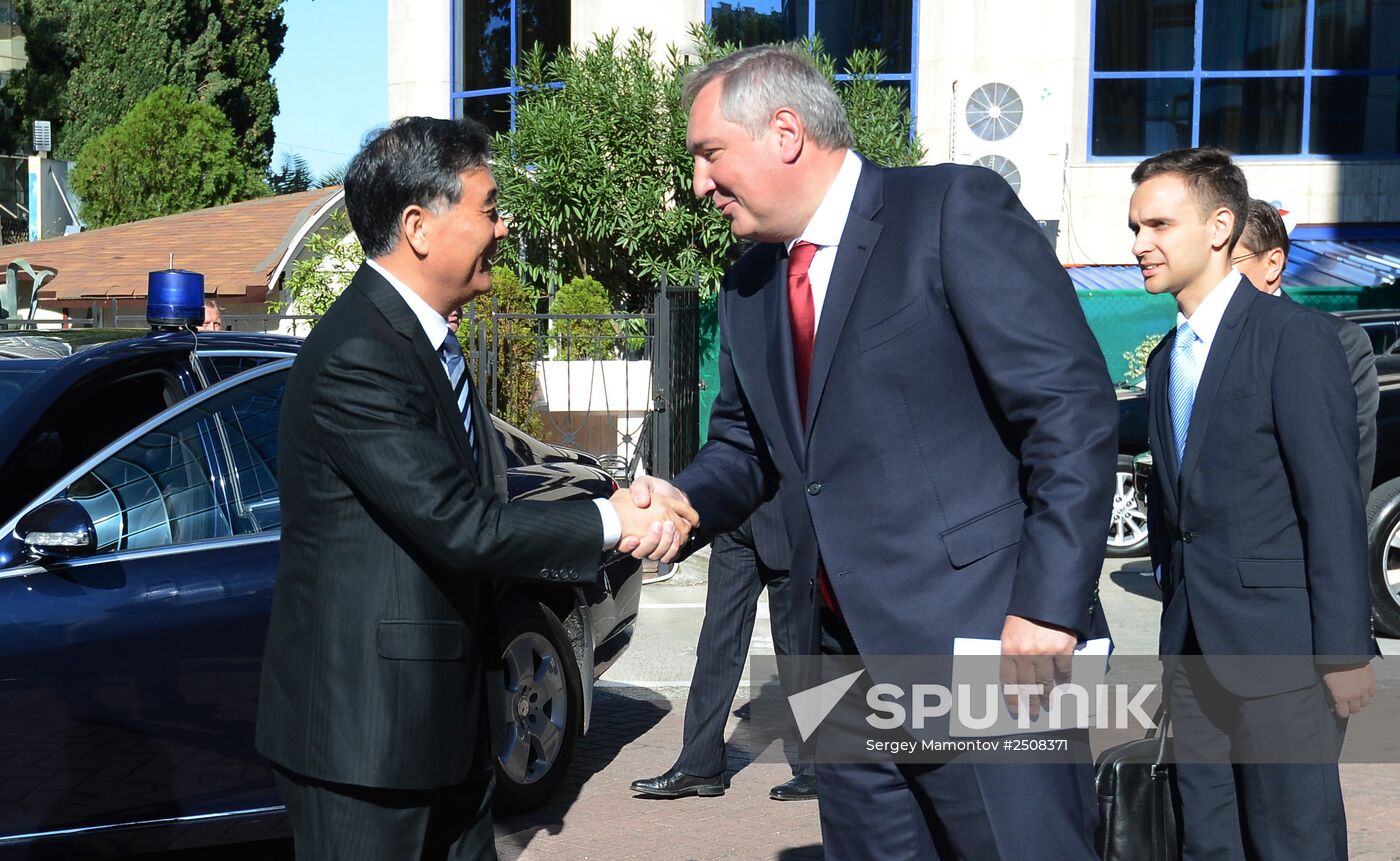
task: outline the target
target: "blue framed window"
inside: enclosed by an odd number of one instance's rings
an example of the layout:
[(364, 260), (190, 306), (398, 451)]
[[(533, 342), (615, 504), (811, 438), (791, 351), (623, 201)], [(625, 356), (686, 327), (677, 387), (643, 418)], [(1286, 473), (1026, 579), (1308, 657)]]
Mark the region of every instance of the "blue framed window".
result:
[(1089, 154), (1091, 158), (1139, 158), (1180, 147), (1217, 144), (1245, 157), (1392, 157), (1400, 152), (1400, 32), (1400, 6), (1388, 0), (1095, 0), (1091, 38), (1092, 64), (1089, 113)]
[[(825, 51), (833, 58), (837, 69), (844, 69), (851, 53), (861, 48), (880, 49), (886, 60), (877, 79), (905, 92), (913, 118), (917, 101), (917, 15), (920, 0), (706, 0), (706, 22), (715, 30), (720, 42), (733, 42), (745, 47), (758, 44), (797, 40), (820, 34)], [(850, 75), (837, 74), (837, 80), (848, 80)]]
[(547, 58), (570, 44), (570, 0), (454, 0), (452, 15), (452, 107), (454, 116), (466, 116), (480, 121), (492, 131), (507, 131), (513, 124), (513, 98), (515, 91), (508, 75), (523, 53), (536, 43), (543, 44)]

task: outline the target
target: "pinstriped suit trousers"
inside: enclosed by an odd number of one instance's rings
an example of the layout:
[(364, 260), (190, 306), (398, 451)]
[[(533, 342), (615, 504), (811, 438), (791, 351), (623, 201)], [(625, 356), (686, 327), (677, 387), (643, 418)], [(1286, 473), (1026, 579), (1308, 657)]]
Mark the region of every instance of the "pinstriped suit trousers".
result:
[(472, 776), (458, 785), (429, 790), (399, 790), (351, 786), (314, 780), (273, 766), (276, 784), (293, 824), (294, 851), (298, 861), (401, 861), (497, 861), (490, 804), (495, 772)]
[[(686, 704), (683, 747), (675, 768), (690, 774), (709, 777), (725, 769), (724, 732), (728, 716), (744, 667), (755, 623), (757, 601), (764, 586), (768, 588), (771, 626), (775, 652), (780, 655), (793, 654), (795, 640), (788, 595), (789, 571), (770, 569), (756, 555), (749, 523), (734, 531), (717, 537), (711, 547), (705, 614), (697, 645), (697, 660)], [(798, 765), (794, 773), (810, 772), (810, 765)]]

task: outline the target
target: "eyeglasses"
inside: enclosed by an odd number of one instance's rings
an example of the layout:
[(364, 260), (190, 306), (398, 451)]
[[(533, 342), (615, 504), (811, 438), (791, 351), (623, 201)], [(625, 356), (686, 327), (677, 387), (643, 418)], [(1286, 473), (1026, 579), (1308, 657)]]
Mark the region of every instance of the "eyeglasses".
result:
[(1259, 256), (1265, 252), (1255, 252), (1231, 258), (1231, 263), (1234, 264)]

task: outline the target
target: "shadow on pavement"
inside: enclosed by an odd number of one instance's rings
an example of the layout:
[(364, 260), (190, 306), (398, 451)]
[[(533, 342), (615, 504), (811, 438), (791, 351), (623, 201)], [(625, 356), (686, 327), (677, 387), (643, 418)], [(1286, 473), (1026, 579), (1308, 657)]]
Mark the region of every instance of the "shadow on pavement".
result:
[(1110, 572), (1109, 577), (1114, 584), (1125, 591), (1138, 596), (1160, 601), (1161, 592), (1154, 579), (1150, 560), (1140, 559), (1125, 562), (1118, 570)]
[(616, 692), (618, 688), (599, 688), (595, 690), (589, 733), (578, 741), (569, 771), (546, 805), (533, 811), (495, 818), (497, 846), (503, 857), (510, 857), (527, 847), (534, 836), (541, 832), (557, 834), (562, 831), (565, 817), (579, 796), (582, 787), (611, 764), (621, 750), (647, 733), (670, 711), (670, 704), (650, 697), (645, 699)]
[(793, 847), (780, 852), (775, 856), (775, 861), (819, 861), (825, 857), (821, 844), (810, 844), (805, 846)]

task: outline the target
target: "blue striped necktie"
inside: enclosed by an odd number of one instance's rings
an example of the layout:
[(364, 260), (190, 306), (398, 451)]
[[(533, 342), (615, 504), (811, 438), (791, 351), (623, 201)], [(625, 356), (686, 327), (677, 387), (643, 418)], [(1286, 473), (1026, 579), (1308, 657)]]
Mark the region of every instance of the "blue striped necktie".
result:
[(1187, 436), (1197, 385), (1197, 363), (1194, 348), (1199, 338), (1187, 322), (1182, 322), (1176, 331), (1171, 357), (1169, 394), (1174, 437), (1178, 464), (1182, 462), (1187, 441)]
[(439, 350), (446, 367), (458, 409), (462, 416), (469, 442), (474, 449), (474, 431), (472, 419), (471, 388), (466, 371), (466, 362), (459, 343), (454, 335), (450, 333)]

